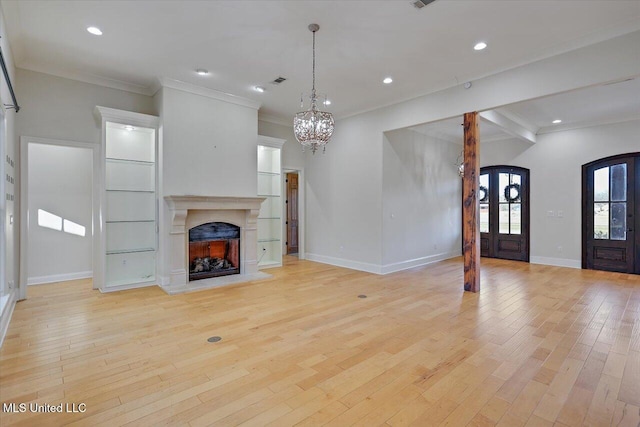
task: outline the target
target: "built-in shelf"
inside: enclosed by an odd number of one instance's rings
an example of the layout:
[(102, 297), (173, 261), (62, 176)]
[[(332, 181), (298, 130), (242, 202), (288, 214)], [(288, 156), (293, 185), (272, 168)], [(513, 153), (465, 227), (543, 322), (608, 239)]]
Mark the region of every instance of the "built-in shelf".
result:
[[(102, 157), (104, 177), (103, 186), (103, 212), (101, 258), (96, 278), (103, 290), (119, 290), (154, 282), (157, 274), (156, 254), (158, 241), (157, 216), (158, 207), (156, 194), (157, 182), (157, 139), (158, 117), (101, 107), (96, 107), (96, 112), (102, 123)], [(133, 126), (135, 130), (127, 130), (128, 125)]]
[(112, 224), (119, 223), (155, 223), (155, 220), (117, 220), (111, 221), (107, 220), (106, 222), (107, 224), (114, 223)]
[(130, 164), (139, 164), (152, 166), (155, 165), (155, 162), (138, 160), (134, 160), (117, 158), (106, 158), (107, 163), (108, 162), (114, 162)]
[(281, 168), (281, 150), (285, 140), (259, 136), (258, 144), (258, 157), (257, 186), (259, 197), (264, 197), (258, 218), (257, 236), (258, 248), (258, 264), (259, 268), (282, 266), (282, 202), (281, 193), (282, 189)]
[(282, 262), (274, 261), (261, 261), (260, 265), (262, 268), (277, 267), (281, 266), (282, 264)]
[(146, 193), (155, 194), (155, 191), (153, 190), (134, 190), (114, 189), (106, 189), (107, 192), (118, 192), (137, 193)]
[(107, 251), (106, 254), (109, 255), (125, 254), (130, 253), (154, 252), (155, 252), (155, 248), (140, 248), (138, 249), (133, 249), (119, 250)]

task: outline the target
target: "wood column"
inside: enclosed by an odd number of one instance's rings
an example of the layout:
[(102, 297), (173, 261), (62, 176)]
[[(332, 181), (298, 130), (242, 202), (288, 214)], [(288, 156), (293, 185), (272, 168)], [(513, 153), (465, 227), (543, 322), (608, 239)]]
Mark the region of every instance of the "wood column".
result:
[(480, 247), (479, 224), (479, 207), (477, 197), (477, 191), (479, 184), (479, 139), (478, 112), (464, 113), (464, 165), (463, 188), (463, 230), (462, 234), (464, 263), (464, 291), (480, 292)]

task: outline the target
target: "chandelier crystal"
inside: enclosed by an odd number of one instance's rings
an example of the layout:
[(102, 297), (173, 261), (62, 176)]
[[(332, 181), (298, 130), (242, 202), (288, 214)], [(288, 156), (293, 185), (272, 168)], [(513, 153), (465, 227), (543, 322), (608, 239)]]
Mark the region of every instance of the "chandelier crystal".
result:
[(297, 140), (303, 147), (303, 152), (306, 147), (310, 148), (313, 154), (321, 147), (323, 148), (323, 153), (333, 133), (335, 124), (332, 114), (324, 111), (318, 110), (317, 105), (317, 98), (315, 86), (315, 34), (319, 29), (319, 25), (315, 24), (310, 24), (308, 28), (313, 34), (313, 67), (312, 90), (310, 96), (310, 106), (308, 110), (297, 113), (294, 118), (294, 134)]

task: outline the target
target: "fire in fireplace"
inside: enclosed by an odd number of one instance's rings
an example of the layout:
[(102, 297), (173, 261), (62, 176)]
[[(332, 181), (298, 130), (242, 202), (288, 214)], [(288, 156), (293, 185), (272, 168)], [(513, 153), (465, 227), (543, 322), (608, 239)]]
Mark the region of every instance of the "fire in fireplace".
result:
[(240, 274), (240, 227), (222, 222), (211, 222), (194, 227), (189, 230), (189, 281), (235, 274)]

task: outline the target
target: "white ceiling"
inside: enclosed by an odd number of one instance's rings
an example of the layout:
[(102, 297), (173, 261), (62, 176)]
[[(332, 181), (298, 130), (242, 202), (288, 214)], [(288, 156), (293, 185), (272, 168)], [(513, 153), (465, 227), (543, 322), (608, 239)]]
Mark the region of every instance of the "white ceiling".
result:
[[(640, 77), (611, 84), (591, 87), (509, 105), (494, 110), (522, 126), (536, 135), (558, 131), (601, 124), (640, 119)], [(462, 144), (463, 140), (462, 116), (410, 127), (411, 130), (445, 141)], [(513, 138), (514, 136), (500, 127), (481, 117), (480, 131), (482, 143)], [(556, 119), (563, 120), (558, 125), (551, 122)]]
[[(331, 111), (339, 118), (456, 85), (539, 59), (640, 29), (640, 1), (439, 0), (421, 9), (414, 8), (411, 0), (293, 1), (29, 1), (1, 0), (16, 66), (147, 94), (156, 91), (158, 77), (170, 78), (253, 99), (262, 103), (261, 114), (288, 121), (299, 108), (300, 93), (311, 90), (311, 34), (306, 27), (313, 21), (322, 27), (317, 34), (317, 89), (332, 101)], [(90, 25), (98, 26), (105, 33), (98, 38), (85, 30)], [(482, 52), (473, 51), (472, 46), (482, 39), (490, 46)], [(195, 68), (206, 68), (212, 73), (206, 77), (195, 75)], [(278, 76), (287, 77), (287, 81), (278, 86), (268, 83)], [(268, 90), (261, 95), (252, 90), (253, 85), (264, 85)], [(383, 85), (380, 81), (387, 75), (394, 76), (393, 85)]]

